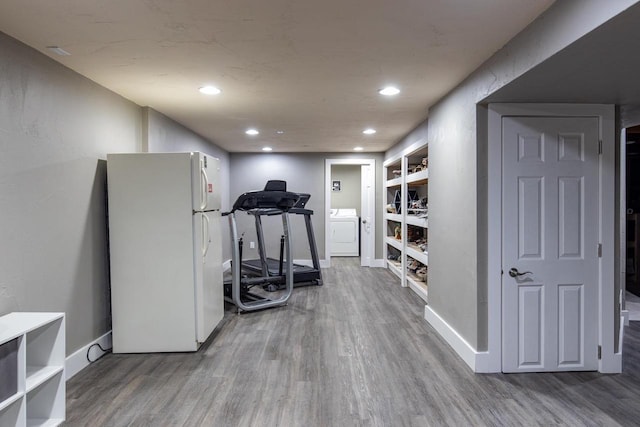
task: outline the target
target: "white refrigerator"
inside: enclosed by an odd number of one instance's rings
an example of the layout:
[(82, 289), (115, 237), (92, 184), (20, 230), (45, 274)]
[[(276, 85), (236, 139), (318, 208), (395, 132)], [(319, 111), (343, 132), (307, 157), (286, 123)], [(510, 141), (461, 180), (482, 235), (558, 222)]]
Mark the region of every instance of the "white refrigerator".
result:
[(142, 153), (108, 154), (107, 159), (108, 201), (113, 351), (117, 353), (170, 352), (196, 351), (223, 318), (224, 311), (219, 178), (219, 160), (203, 153)]

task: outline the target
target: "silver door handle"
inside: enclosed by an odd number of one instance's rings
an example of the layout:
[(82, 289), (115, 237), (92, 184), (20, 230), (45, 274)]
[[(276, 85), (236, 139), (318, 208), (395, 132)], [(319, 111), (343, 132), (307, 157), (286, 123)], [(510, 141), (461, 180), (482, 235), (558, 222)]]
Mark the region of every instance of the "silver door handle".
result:
[(516, 268), (511, 268), (508, 273), (513, 278), (528, 274), (532, 274), (532, 272), (528, 271), (520, 273)]

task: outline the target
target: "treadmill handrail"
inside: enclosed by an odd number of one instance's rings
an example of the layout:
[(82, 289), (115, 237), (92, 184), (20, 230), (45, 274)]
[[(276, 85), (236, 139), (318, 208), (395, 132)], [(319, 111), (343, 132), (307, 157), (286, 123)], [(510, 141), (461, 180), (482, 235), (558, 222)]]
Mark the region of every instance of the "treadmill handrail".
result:
[(232, 281), (231, 285), (232, 299), (239, 311), (251, 311), (284, 305), (288, 302), (293, 290), (293, 271), (291, 235), (291, 231), (287, 212), (283, 211), (281, 215), (284, 235), (285, 235), (286, 268), (284, 276), (286, 287), (285, 293), (278, 298), (273, 300), (267, 299), (261, 302), (249, 303), (245, 303), (241, 297), (241, 280), (241, 259), (235, 212), (228, 213), (231, 236), (232, 256), (231, 269), (232, 267)]

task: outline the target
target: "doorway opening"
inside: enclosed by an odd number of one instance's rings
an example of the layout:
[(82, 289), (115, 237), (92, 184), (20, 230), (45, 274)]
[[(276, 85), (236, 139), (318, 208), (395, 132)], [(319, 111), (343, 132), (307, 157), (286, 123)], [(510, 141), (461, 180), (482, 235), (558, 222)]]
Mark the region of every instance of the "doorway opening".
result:
[(361, 266), (373, 266), (375, 255), (375, 159), (326, 159), (325, 175), (325, 259), (326, 265), (330, 266), (331, 257), (359, 257)]
[(620, 268), (623, 287), (622, 298), (623, 316), (627, 325), (629, 321), (640, 321), (640, 124), (623, 130), (621, 137), (621, 158), (625, 160), (621, 162), (621, 185), (623, 189), (621, 193), (621, 224), (626, 224), (622, 227), (621, 250), (621, 261)]

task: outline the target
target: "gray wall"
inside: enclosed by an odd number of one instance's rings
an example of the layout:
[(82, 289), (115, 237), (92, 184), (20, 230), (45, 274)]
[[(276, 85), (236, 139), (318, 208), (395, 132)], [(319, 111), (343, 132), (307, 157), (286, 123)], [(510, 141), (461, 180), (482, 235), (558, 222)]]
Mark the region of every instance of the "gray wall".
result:
[(402, 152), (405, 149), (416, 143), (423, 143), (428, 140), (428, 119), (421, 123), (398, 142), (385, 153), (384, 158), (386, 160), (395, 156)]
[(138, 151), (141, 147), (141, 116), (139, 107), (58, 64), (45, 56), (0, 33), (0, 243), (0, 315), (13, 311), (48, 311), (65, 312), (67, 316), (67, 350), (69, 354), (110, 330), (110, 297), (109, 293), (105, 211), (106, 158), (108, 152)]
[(0, 243), (0, 315), (15, 311), (53, 311), (66, 313), (66, 353), (70, 354), (111, 330), (106, 213), (106, 154), (113, 152), (163, 151), (204, 151), (222, 159), (223, 207), (228, 207), (229, 158), (227, 153), (179, 124), (148, 108), (144, 109), (107, 90), (0, 32)]
[(331, 208), (337, 209), (346, 208), (355, 208), (358, 216), (360, 216), (361, 204), (361, 165), (332, 165), (331, 174), (332, 181), (337, 180), (341, 182), (341, 187), (340, 191), (331, 191)]
[[(143, 107), (142, 111), (143, 123), (143, 151), (152, 152), (178, 152), (199, 151), (214, 156), (220, 160), (220, 181), (217, 186), (221, 193), (221, 203), (223, 212), (230, 209), (229, 198), (229, 153), (219, 147), (203, 137), (197, 134), (180, 124), (149, 107)], [(222, 234), (223, 260), (231, 258), (229, 233), (227, 232), (226, 221), (223, 220)]]
[(488, 207), (486, 203), (486, 137), (484, 125), (486, 109), (478, 104), (483, 99), (625, 9), (636, 1), (603, 2), (599, 0), (567, 0), (555, 3), (546, 12), (512, 40), (429, 111), (428, 133), (430, 178), (429, 183), (429, 306), (450, 325), (473, 347), (480, 351), (487, 348), (486, 220)]
[[(360, 153), (356, 155), (333, 153), (308, 153), (290, 154), (268, 153), (254, 154), (230, 153), (230, 185), (231, 203), (244, 192), (263, 188), (268, 179), (281, 179), (288, 182), (288, 189), (292, 191), (310, 193), (311, 197), (307, 207), (315, 211), (312, 220), (320, 259), (325, 259), (325, 224), (324, 205), (325, 163), (325, 159), (362, 158), (374, 158), (376, 163), (376, 246), (375, 255), (379, 260), (383, 254), (382, 244), (383, 240), (382, 219), (382, 189), (380, 185), (382, 181), (382, 153)], [(292, 218), (294, 259), (310, 259), (307, 239), (302, 218)], [(281, 230), (281, 223), (271, 218), (268, 226), (265, 218), (265, 239), (269, 244), (267, 248), (270, 255), (277, 257)], [(247, 215), (238, 214), (238, 229), (245, 232), (245, 242), (255, 241), (254, 224)], [(250, 250), (246, 244), (246, 258), (257, 258), (257, 252)]]
[(189, 129), (149, 107), (142, 108), (143, 120), (147, 134), (143, 141), (143, 151), (154, 152), (178, 152), (199, 151), (211, 155), (220, 159), (221, 170), (219, 186), (221, 190), (222, 210), (229, 210), (229, 153), (219, 147), (205, 138), (195, 133)]

